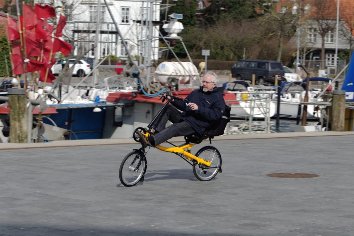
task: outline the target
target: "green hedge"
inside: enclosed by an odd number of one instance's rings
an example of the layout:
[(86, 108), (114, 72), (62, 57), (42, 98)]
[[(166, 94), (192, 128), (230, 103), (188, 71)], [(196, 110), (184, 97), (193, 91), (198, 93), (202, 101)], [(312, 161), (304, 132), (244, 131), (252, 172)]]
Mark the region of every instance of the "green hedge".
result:
[(9, 53), (9, 47), (8, 42), (6, 37), (1, 37), (0, 40), (0, 51), (2, 52), (0, 55), (0, 76), (3, 77), (11, 76), (11, 65)]

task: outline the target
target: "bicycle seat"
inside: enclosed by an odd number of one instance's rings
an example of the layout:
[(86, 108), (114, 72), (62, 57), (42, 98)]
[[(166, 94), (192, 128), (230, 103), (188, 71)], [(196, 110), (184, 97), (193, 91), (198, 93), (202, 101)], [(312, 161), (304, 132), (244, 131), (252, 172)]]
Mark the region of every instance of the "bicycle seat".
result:
[(187, 136), (184, 136), (184, 138), (187, 144), (188, 143), (193, 143), (198, 144), (202, 142), (203, 140), (208, 138), (209, 137), (205, 135), (201, 136), (199, 134), (195, 133)]

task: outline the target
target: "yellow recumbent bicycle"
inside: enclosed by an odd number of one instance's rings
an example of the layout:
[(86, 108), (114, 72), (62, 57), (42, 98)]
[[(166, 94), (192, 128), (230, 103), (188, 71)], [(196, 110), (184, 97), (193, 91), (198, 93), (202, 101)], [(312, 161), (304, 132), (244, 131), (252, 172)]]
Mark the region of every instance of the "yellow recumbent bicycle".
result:
[[(192, 147), (200, 143), (207, 138), (212, 139), (207, 136), (199, 137), (195, 135), (185, 136), (185, 142), (178, 146), (167, 141), (167, 143), (173, 146), (169, 147), (158, 145), (155, 148), (165, 152), (173, 153), (180, 157), (192, 166), (195, 177), (201, 181), (209, 181), (215, 178), (218, 173), (222, 171), (222, 160), (221, 155), (218, 149), (212, 146), (204, 146), (194, 154), (191, 151)], [(135, 149), (125, 156), (120, 166), (119, 173), (119, 178), (122, 184), (127, 187), (135, 186), (137, 184), (144, 181), (144, 176), (147, 169), (147, 161), (146, 154), (147, 152), (144, 145), (140, 149)], [(137, 142), (141, 142), (138, 132), (142, 133), (147, 138), (153, 131), (153, 125), (165, 111), (170, 102), (168, 100), (159, 112), (150, 123), (147, 127), (147, 129), (139, 127), (133, 132), (133, 139)]]

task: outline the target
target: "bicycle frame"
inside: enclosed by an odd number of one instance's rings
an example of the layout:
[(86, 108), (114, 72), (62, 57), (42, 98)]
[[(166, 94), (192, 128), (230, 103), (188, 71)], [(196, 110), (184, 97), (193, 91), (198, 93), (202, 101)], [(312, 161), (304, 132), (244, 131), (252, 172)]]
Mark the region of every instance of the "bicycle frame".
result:
[[(185, 143), (184, 145), (178, 146), (168, 147), (160, 145), (157, 145), (156, 148), (162, 151), (176, 154), (185, 160), (190, 164), (192, 164), (188, 161), (195, 161), (199, 164), (202, 164), (206, 166), (206, 167), (210, 167), (211, 166), (211, 162), (209, 161), (205, 161), (205, 160), (190, 153), (191, 148), (196, 144), (190, 143)], [(158, 113), (152, 120), (148, 125), (147, 127), (149, 130), (153, 129), (153, 125), (160, 117), (165, 111), (170, 103), (169, 99), (163, 106)], [(145, 134), (144, 132), (145, 137), (148, 138), (150, 134), (150, 132), (146, 132)]]
[[(182, 157), (186, 157), (189, 160), (193, 160), (197, 162), (198, 164), (202, 164), (208, 167), (212, 166), (210, 161), (206, 161), (203, 159), (192, 154), (190, 151), (193, 146), (195, 146), (195, 144), (191, 143), (186, 143), (180, 146), (166, 147), (167, 146), (157, 145), (156, 148), (158, 149), (165, 152), (173, 153), (181, 157), (185, 160), (187, 160)], [(147, 139), (151, 133), (147, 132), (143, 135), (145, 135)]]

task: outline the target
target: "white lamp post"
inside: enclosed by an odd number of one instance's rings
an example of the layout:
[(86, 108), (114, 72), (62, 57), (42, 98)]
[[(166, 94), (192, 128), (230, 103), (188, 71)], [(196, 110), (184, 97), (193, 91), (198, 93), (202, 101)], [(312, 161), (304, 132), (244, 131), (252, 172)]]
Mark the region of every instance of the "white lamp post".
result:
[(334, 63), (335, 65), (335, 74), (337, 74), (337, 65), (338, 49), (338, 39), (339, 35), (338, 37), (339, 31), (339, 14), (340, 0), (337, 0), (337, 4), (336, 21), (336, 34), (335, 51)]
[[(299, 24), (300, 18), (300, 16), (297, 23), (296, 32), (296, 38), (297, 36), (296, 44), (297, 48), (296, 53), (296, 72), (298, 72), (298, 67), (300, 63), (299, 58), (300, 60), (300, 30), (301, 28)], [(292, 13), (293, 15), (297, 15), (298, 13), (298, 6), (296, 3), (292, 8)]]
[(297, 45), (296, 58), (296, 69), (298, 72), (298, 67), (301, 63), (300, 62), (300, 58), (301, 38), (301, 32), (302, 28), (301, 23), (302, 11), (303, 9), (304, 13), (307, 13), (310, 8), (310, 5), (306, 4), (307, 5), (303, 8), (301, 8), (301, 5), (295, 4), (292, 8), (292, 14), (295, 15), (299, 14), (298, 21), (296, 29), (296, 35), (297, 39), (296, 43)]

